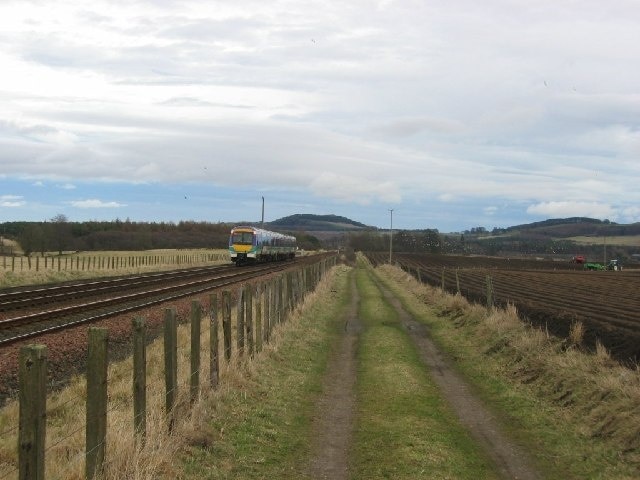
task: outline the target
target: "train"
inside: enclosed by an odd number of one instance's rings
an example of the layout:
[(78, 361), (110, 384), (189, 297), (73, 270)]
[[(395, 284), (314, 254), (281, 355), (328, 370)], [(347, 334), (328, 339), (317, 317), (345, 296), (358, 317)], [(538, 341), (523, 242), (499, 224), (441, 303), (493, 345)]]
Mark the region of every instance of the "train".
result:
[(229, 240), (229, 250), (231, 261), (236, 263), (237, 266), (258, 262), (273, 261), (291, 259), (295, 257), (297, 246), (295, 237), (251, 226), (237, 226), (231, 229)]

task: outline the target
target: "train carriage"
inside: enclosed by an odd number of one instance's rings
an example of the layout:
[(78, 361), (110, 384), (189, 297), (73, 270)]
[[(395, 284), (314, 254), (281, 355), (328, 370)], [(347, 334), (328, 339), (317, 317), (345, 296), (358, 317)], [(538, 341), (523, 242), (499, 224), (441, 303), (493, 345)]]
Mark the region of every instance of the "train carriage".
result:
[(231, 231), (229, 241), (229, 250), (231, 261), (239, 265), (257, 262), (282, 260), (294, 258), (297, 247), (295, 237), (250, 226), (236, 226)]

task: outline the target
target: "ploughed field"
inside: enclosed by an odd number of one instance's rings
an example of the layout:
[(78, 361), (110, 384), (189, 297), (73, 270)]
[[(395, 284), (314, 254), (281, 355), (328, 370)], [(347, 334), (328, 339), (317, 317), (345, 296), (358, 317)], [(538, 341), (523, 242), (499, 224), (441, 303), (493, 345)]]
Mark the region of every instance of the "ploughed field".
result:
[[(568, 262), (480, 257), (395, 253), (392, 260), (423, 282), (441, 287), (444, 279), (444, 288), (451, 293), (456, 293), (459, 284), (460, 293), (469, 300), (485, 304), (487, 297), (487, 275), (492, 280), (494, 305), (514, 304), (522, 317), (558, 336), (566, 337), (573, 322), (581, 321), (585, 328), (584, 342), (587, 346), (593, 347), (597, 339), (609, 350), (613, 357), (623, 362), (633, 363), (640, 361), (640, 269), (627, 269), (620, 271), (584, 271), (582, 267)], [(366, 254), (373, 264), (389, 262), (388, 253), (376, 252)]]

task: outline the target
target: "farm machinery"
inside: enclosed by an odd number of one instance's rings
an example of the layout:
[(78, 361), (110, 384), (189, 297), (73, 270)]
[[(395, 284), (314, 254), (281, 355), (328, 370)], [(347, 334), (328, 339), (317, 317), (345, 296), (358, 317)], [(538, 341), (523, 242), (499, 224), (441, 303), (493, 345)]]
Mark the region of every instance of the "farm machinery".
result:
[(622, 266), (618, 259), (611, 259), (608, 264), (604, 265), (599, 263), (593, 262), (588, 262), (584, 263), (584, 270), (601, 271), (607, 270), (612, 271), (617, 271), (622, 270)]

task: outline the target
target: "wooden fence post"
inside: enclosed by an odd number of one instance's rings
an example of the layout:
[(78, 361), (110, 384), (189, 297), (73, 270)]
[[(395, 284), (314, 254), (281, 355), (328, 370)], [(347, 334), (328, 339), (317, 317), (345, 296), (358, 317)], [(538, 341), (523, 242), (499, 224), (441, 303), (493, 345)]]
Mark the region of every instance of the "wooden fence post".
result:
[(272, 290), (272, 281), (267, 281), (264, 285), (263, 302), (264, 300), (264, 342), (268, 343), (270, 339), (271, 327), (272, 310), (271, 306)]
[(230, 361), (231, 357), (232, 350), (231, 327), (231, 303), (230, 292), (226, 290), (222, 292), (223, 304), (223, 333), (224, 351), (226, 362)]
[(254, 353), (253, 322), (253, 292), (251, 286), (247, 286), (245, 293), (245, 307), (246, 329), (247, 347), (249, 356), (253, 357)]
[(264, 284), (259, 282), (256, 287), (256, 328), (255, 326), (256, 334), (256, 352), (258, 353), (262, 350), (263, 336), (263, 319), (262, 321), (263, 311), (262, 307), (263, 295), (262, 297)]
[(177, 328), (176, 311), (172, 308), (165, 309), (164, 324), (164, 352), (165, 374), (165, 409), (168, 421), (168, 425), (169, 431), (172, 431), (174, 422), (173, 415), (173, 410), (176, 404), (177, 390)]
[(47, 348), (43, 345), (28, 345), (20, 349), (19, 366), (19, 432), (18, 436), (19, 474), (19, 480), (45, 480), (45, 474), (46, 401)]
[(238, 356), (241, 357), (244, 355), (245, 337), (245, 287), (241, 286), (238, 292), (237, 315), (237, 342)]
[(493, 307), (493, 297), (494, 293), (493, 289), (492, 280), (490, 275), (486, 275), (486, 305), (489, 310)]
[(441, 289), (444, 291), (442, 292), (446, 292), (445, 285), (445, 268), (443, 267), (441, 274)]
[(108, 332), (107, 328), (90, 327), (88, 332), (89, 336), (88, 341), (87, 380), (86, 429), (86, 465), (85, 474), (87, 479), (92, 479), (102, 472), (105, 459), (107, 430), (107, 382), (108, 360), (107, 356), (108, 348)]
[(456, 281), (456, 291), (459, 296), (461, 294), (459, 276), (459, 269), (456, 269), (455, 273)]
[(277, 321), (278, 325), (284, 321), (283, 308), (283, 287), (282, 289), (283, 281), (283, 276), (279, 275), (276, 280), (276, 301)]
[(133, 319), (132, 325), (133, 327), (133, 394), (134, 416), (134, 431), (136, 436), (136, 440), (141, 439), (143, 442), (146, 435), (146, 327), (144, 318), (138, 317)]
[(219, 362), (218, 355), (219, 349), (218, 326), (218, 297), (215, 293), (210, 295), (210, 312), (209, 314), (210, 322), (210, 383), (211, 387), (215, 389), (218, 385), (219, 381)]
[(190, 365), (191, 369), (190, 376), (190, 398), (193, 404), (196, 400), (199, 392), (200, 384), (200, 365), (201, 357), (200, 352), (201, 328), (202, 308), (199, 302), (195, 300), (191, 302), (191, 336)]

